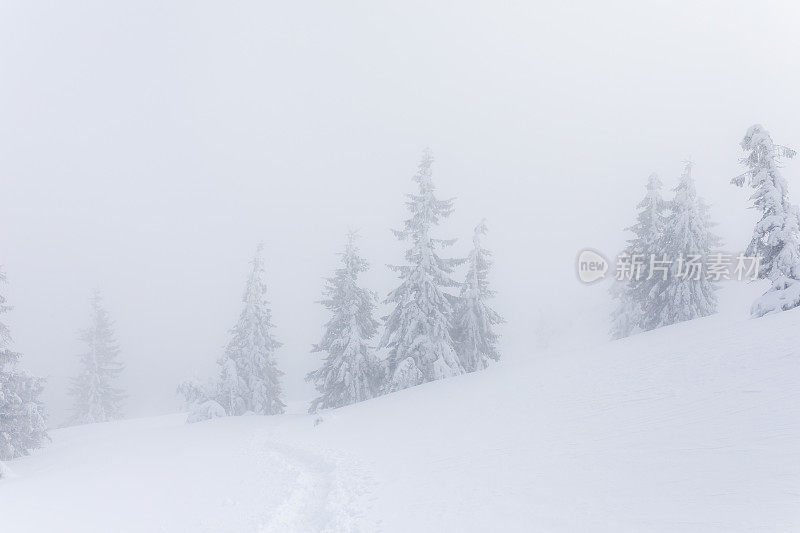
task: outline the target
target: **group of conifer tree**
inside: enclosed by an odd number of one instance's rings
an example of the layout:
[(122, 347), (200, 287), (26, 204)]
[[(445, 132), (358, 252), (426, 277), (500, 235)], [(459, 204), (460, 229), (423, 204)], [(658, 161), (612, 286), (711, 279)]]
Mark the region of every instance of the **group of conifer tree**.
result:
[[(326, 282), (322, 304), (332, 313), (322, 338), (312, 349), (325, 356), (321, 367), (307, 376), (320, 395), (312, 401), (309, 411), (343, 406), (420, 384), (482, 369), (498, 358), (496, 326), (504, 321), (487, 303), (493, 294), (488, 285), (490, 254), (480, 242), (487, 229), (483, 221), (475, 228), (472, 251), (466, 259), (441, 257), (440, 252), (455, 241), (435, 236), (438, 223), (453, 212), (453, 201), (437, 199), (432, 178), (432, 155), (425, 151), (413, 179), (418, 190), (408, 196), (409, 217), (394, 235), (409, 245), (404, 264), (392, 266), (401, 282), (382, 302), (392, 307), (385, 320), (377, 320), (378, 295), (360, 285), (359, 277), (367, 268), (367, 262), (361, 257), (353, 235), (348, 236), (339, 267)], [(655, 174), (650, 176), (625, 255), (669, 260), (667, 275), (633, 276), (612, 286), (612, 293), (619, 305), (613, 315), (612, 335), (616, 338), (716, 313), (716, 282), (705, 275), (687, 275), (690, 256), (707, 259), (720, 240), (714, 235), (706, 204), (696, 195), (691, 162), (687, 162), (670, 201), (661, 196), (662, 183)], [(190, 421), (222, 416), (283, 413), (281, 374), (274, 357), (280, 344), (275, 338), (264, 278), (263, 248), (259, 245), (245, 288), (242, 311), (219, 363), (219, 378), (202, 384), (191, 380), (179, 386), (190, 406)], [(780, 159), (794, 157), (794, 150), (775, 144), (762, 125), (750, 126), (741, 144), (746, 171), (730, 181), (736, 186), (751, 186), (753, 207), (762, 214), (744, 255), (760, 258), (758, 277), (770, 281), (769, 289), (751, 305), (754, 318), (800, 306), (800, 210), (788, 200), (788, 186), (781, 173)], [(91, 325), (80, 333), (87, 349), (80, 355), (80, 372), (73, 382), (73, 423), (101, 422), (120, 417), (124, 393), (114, 385), (123, 369), (110, 318), (97, 293), (91, 300)], [(44, 408), (40, 396), (45, 382), (20, 368), (20, 354), (10, 350), (10, 329), (0, 321), (0, 460), (23, 456), (47, 438)], [(461, 283), (452, 278), (456, 267), (466, 262), (466, 277)], [(11, 309), (0, 293), (0, 316)]]
[[(483, 221), (474, 230), (472, 250), (467, 258), (448, 258), (440, 256), (441, 250), (453, 244), (456, 239), (441, 239), (434, 234), (438, 223), (453, 212), (453, 199), (441, 200), (436, 197), (432, 173), (433, 156), (425, 150), (413, 179), (419, 189), (407, 197), (409, 215), (401, 229), (393, 231), (397, 238), (409, 244), (404, 264), (389, 267), (399, 276), (400, 283), (383, 301), (393, 307), (382, 325), (374, 316), (378, 302), (376, 294), (360, 286), (358, 276), (367, 269), (367, 262), (362, 258), (351, 234), (341, 255), (341, 265), (326, 282), (324, 304), (331, 314), (321, 341), (314, 346), (314, 351), (326, 354), (321, 368), (308, 374), (307, 380), (314, 383), (319, 394), (312, 402), (309, 411), (342, 406), (428, 382), (484, 369), (491, 360), (499, 360), (495, 327), (504, 320), (487, 304), (493, 293), (488, 284), (488, 274), (491, 264), (490, 253), (480, 244), (487, 227)], [(465, 262), (467, 267), (464, 282), (452, 279), (455, 268)], [(376, 355), (376, 350), (383, 350), (387, 356), (380, 360)]]
[[(413, 179), (419, 189), (408, 197), (409, 216), (402, 229), (394, 232), (398, 239), (409, 243), (405, 264), (390, 267), (400, 278), (400, 285), (385, 298), (384, 303), (392, 306), (392, 312), (382, 321), (375, 316), (379, 301), (376, 293), (362, 286), (359, 277), (369, 266), (361, 255), (353, 233), (348, 235), (339, 266), (326, 281), (321, 303), (330, 313), (322, 338), (311, 350), (325, 355), (321, 367), (307, 375), (320, 395), (311, 402), (310, 412), (343, 406), (431, 381), (484, 369), (491, 360), (499, 360), (495, 327), (504, 320), (487, 304), (493, 294), (488, 285), (490, 253), (480, 245), (487, 226), (482, 222), (475, 228), (472, 249), (468, 258), (444, 258), (440, 251), (456, 241), (435, 237), (435, 229), (453, 210), (453, 201), (437, 199), (432, 178), (433, 156), (425, 150)], [(186, 381), (179, 388), (188, 402), (191, 422), (217, 417), (250, 413), (271, 415), (284, 412), (280, 380), (282, 372), (277, 368), (275, 354), (280, 344), (274, 337), (264, 278), (263, 248), (259, 245), (243, 297), (244, 307), (225, 352), (218, 362), (219, 378), (206, 382)], [(466, 279), (460, 283), (451, 278), (456, 266), (467, 262)], [(382, 359), (377, 354), (381, 349), (387, 354)]]
[[(629, 260), (636, 257), (644, 259), (644, 269), (627, 269), (625, 278), (612, 284), (611, 293), (618, 303), (612, 317), (611, 335), (615, 338), (713, 314), (717, 311), (716, 282), (704, 271), (715, 247), (720, 245), (720, 239), (712, 233), (707, 205), (696, 195), (691, 162), (687, 162), (671, 201), (665, 201), (661, 194), (662, 184), (657, 175), (651, 175), (647, 183), (645, 197), (638, 205), (639, 212), (635, 224), (628, 229), (634, 235), (621, 256)], [(756, 277), (770, 281), (770, 288), (751, 306), (751, 316), (757, 317), (794, 308), (800, 305), (800, 213), (796, 205), (789, 203), (787, 184), (780, 171), (780, 159), (793, 157), (796, 153), (788, 148), (774, 144), (768, 132), (759, 124), (749, 127), (740, 145), (746, 155), (739, 161), (747, 168), (744, 173), (732, 179), (731, 183), (740, 187), (746, 184), (755, 190), (750, 198), (761, 217), (755, 226), (752, 238), (742, 256), (752, 260), (758, 265)], [(690, 257), (702, 257), (698, 272), (688, 271)], [(655, 273), (653, 267), (662, 260), (668, 271)]]
[[(70, 393), (73, 398), (73, 406), (69, 424), (79, 424), (109, 421), (120, 417), (125, 393), (113, 385), (124, 366), (117, 360), (120, 350), (114, 336), (113, 323), (103, 305), (98, 292), (91, 299), (91, 325), (80, 331), (80, 338), (85, 344), (85, 349), (79, 356), (80, 371), (72, 381)], [(11, 336), (7, 325), (0, 321), (0, 460), (8, 460), (27, 454), (33, 449), (38, 448), (47, 437), (46, 413), (40, 397), (46, 380), (31, 375), (20, 366), (21, 354), (10, 350)], [(0, 293), (0, 315), (11, 309), (4, 296)], [(0, 271), (0, 283), (5, 283), (5, 276)]]

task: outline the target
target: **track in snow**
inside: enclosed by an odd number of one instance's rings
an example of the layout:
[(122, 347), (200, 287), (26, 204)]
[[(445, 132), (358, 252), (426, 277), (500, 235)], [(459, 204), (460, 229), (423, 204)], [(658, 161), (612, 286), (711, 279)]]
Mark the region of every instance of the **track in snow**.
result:
[(68, 531), (94, 532), (205, 531), (213, 532), (348, 531), (359, 530), (360, 513), (356, 508), (363, 483), (348, 478), (347, 465), (275, 440), (270, 417), (242, 417), (185, 425), (181, 415), (69, 428), (52, 432), (54, 442), (30, 457), (13, 461), (17, 475), (0, 481), (0, 517), (14, 532)]

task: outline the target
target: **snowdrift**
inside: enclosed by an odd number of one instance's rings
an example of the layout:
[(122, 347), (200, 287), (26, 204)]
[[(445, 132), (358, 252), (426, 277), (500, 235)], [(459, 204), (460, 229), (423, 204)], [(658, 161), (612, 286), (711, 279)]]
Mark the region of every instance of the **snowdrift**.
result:
[(425, 385), (324, 414), (322, 423), (307, 415), (225, 418), (187, 426), (179, 415), (63, 429), (52, 432), (53, 443), (29, 457), (9, 463), (17, 477), (0, 480), (0, 527), (5, 531), (552, 531), (664, 532), (800, 531), (800, 311), (791, 311), (754, 320), (715, 316), (576, 351), (542, 353), (526, 361), (520, 355), (480, 373)]

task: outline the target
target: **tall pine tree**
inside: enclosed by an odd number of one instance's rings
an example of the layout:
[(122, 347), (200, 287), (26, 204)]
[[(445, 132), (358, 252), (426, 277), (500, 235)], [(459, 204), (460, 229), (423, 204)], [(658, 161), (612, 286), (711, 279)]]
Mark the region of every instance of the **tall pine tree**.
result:
[[(6, 460), (29, 454), (30, 450), (40, 447), (43, 440), (47, 437), (44, 406), (39, 398), (43, 389), (44, 380), (32, 376), (17, 366), (21, 355), (10, 350), (11, 338), (8, 326), (0, 320), (0, 460)], [(0, 293), (0, 316), (12, 308), (6, 304), (5, 297)], [(5, 274), (0, 270), (0, 284), (5, 284)]]
[(752, 238), (745, 253), (750, 257), (761, 256), (759, 278), (771, 280), (771, 288), (754, 302), (751, 308), (751, 315), (757, 317), (790, 309), (800, 305), (800, 219), (797, 206), (789, 202), (787, 184), (780, 171), (779, 159), (795, 157), (796, 151), (774, 144), (770, 135), (760, 124), (749, 127), (741, 143), (741, 148), (748, 154), (740, 160), (749, 170), (731, 180), (734, 185), (742, 187), (746, 184), (755, 190), (750, 198), (753, 202), (753, 207), (763, 214), (755, 227)]
[(472, 250), (467, 261), (469, 266), (465, 281), (462, 285), (454, 322), (453, 338), (462, 365), (467, 373), (485, 369), (491, 360), (499, 361), (500, 355), (496, 346), (499, 337), (493, 327), (504, 322), (503, 318), (487, 305), (487, 300), (494, 296), (494, 292), (488, 288), (488, 273), (491, 265), (490, 252), (482, 247), (481, 236), (486, 234), (487, 229), (484, 220), (474, 230)]
[(443, 289), (459, 285), (450, 276), (455, 266), (463, 260), (441, 258), (436, 250), (453, 244), (454, 240), (435, 239), (431, 234), (440, 221), (450, 215), (453, 209), (453, 199), (441, 200), (436, 198), (431, 169), (433, 158), (430, 150), (425, 150), (413, 180), (418, 184), (418, 194), (408, 194), (407, 206), (412, 216), (404, 222), (404, 229), (393, 231), (399, 240), (410, 242), (411, 248), (404, 254), (408, 264), (389, 267), (400, 274), (401, 284), (387, 296), (386, 303), (395, 305), (387, 320), (380, 346), (388, 349), (387, 365), (388, 373), (384, 391), (390, 392), (464, 373), (464, 369), (455, 351), (451, 336), (452, 318), (451, 296)]
[(76, 424), (103, 422), (119, 418), (121, 414), (122, 403), (125, 395), (122, 390), (114, 387), (113, 383), (119, 376), (125, 367), (118, 359), (120, 349), (115, 339), (112, 320), (102, 304), (102, 296), (96, 291), (91, 300), (91, 325), (82, 331), (80, 337), (86, 344), (86, 351), (80, 355), (80, 372), (73, 382), (71, 393), (74, 398), (73, 416), (72, 422)]
[(263, 244), (259, 244), (254, 258), (251, 263), (252, 267), (243, 296), (244, 307), (237, 323), (231, 330), (232, 337), (227, 346), (224, 355), (219, 361), (221, 377), (219, 385), (220, 389), (218, 401), (229, 415), (234, 416), (249, 413), (268, 415), (283, 413), (285, 406), (281, 399), (282, 394), (280, 378), (283, 374), (277, 367), (275, 359), (275, 352), (281, 345), (272, 335), (271, 313), (266, 297), (266, 285), (264, 281), (264, 269), (262, 257)]
[(341, 255), (342, 266), (336, 270), (334, 276), (326, 280), (322, 305), (331, 312), (332, 316), (326, 325), (322, 340), (314, 346), (313, 351), (327, 353), (322, 368), (308, 374), (306, 380), (314, 383), (320, 396), (312, 401), (309, 412), (313, 413), (320, 409), (340, 407), (372, 398), (378, 393), (382, 378), (382, 373), (370, 341), (376, 334), (379, 325), (373, 314), (377, 306), (375, 293), (358, 286), (358, 275), (368, 269), (368, 264), (360, 255), (354, 241), (355, 235), (350, 233), (344, 251)]
[(652, 290), (652, 297), (655, 303), (653, 308), (657, 313), (652, 325), (659, 327), (710, 315), (717, 312), (716, 284), (711, 281), (704, 270), (704, 265), (714, 246), (719, 244), (719, 238), (711, 232), (708, 209), (696, 193), (692, 171), (692, 163), (687, 161), (677, 187), (673, 189), (675, 194), (674, 198), (669, 204), (669, 213), (663, 230), (662, 243), (658, 248), (664, 251), (671, 262), (666, 280), (661, 276), (656, 277), (656, 284)]
[(667, 212), (667, 205), (661, 194), (662, 183), (656, 173), (649, 176), (644, 199), (636, 206), (639, 210), (636, 223), (627, 229), (633, 232), (634, 237), (630, 239), (624, 253), (634, 264), (630, 278), (618, 281), (611, 288), (612, 297), (618, 300), (617, 306), (612, 316), (611, 336), (615, 338), (625, 337), (637, 331), (651, 329), (657, 325), (658, 310), (653, 297), (653, 289), (658, 281), (657, 274), (649, 276), (651, 255), (658, 259), (663, 259), (662, 238)]

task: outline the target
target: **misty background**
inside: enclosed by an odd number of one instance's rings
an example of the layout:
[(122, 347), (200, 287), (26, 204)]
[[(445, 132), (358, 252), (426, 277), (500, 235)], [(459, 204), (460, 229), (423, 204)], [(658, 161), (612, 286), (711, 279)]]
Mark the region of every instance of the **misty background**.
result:
[[(428, 145), (435, 154), (434, 179), (441, 198), (456, 196), (455, 213), (441, 228), (441, 237), (459, 237), (451, 255), (466, 255), (474, 226), (485, 216), (490, 230), (484, 245), (494, 253), (493, 286), (499, 293), (492, 305), (506, 318), (500, 350), (506, 358), (535, 357), (536, 325), (543, 314), (580, 342), (605, 341), (607, 284), (585, 287), (576, 280), (574, 262), (579, 249), (592, 246), (612, 258), (622, 246), (649, 173), (659, 172), (667, 190), (675, 185), (683, 159), (692, 156), (698, 191), (712, 206), (711, 215), (728, 249), (741, 250), (748, 241), (756, 215), (746, 209), (748, 192), (728, 184), (741, 171), (739, 142), (750, 124), (763, 123), (777, 143), (800, 149), (798, 5), (790, 2), (574, 2), (564, 5), (524, 2), (447, 3), (211, 2), (60, 3), (0, 0), (0, 259), (10, 282), (4, 290), (15, 309), (6, 317), (25, 368), (49, 379), (44, 394), (54, 426), (65, 421), (69, 380), (78, 370), (78, 331), (89, 323), (89, 295), (98, 287), (114, 320), (126, 369), (119, 382), (129, 395), (125, 413), (136, 416), (174, 411), (181, 405), (174, 389), (185, 377), (212, 375), (241, 307), (241, 295), (256, 242), (264, 240), (268, 288), (287, 400), (305, 406), (313, 391), (302, 379), (321, 359), (309, 352), (328, 316), (318, 303), (325, 278), (336, 267), (347, 229), (359, 229), (361, 250), (372, 266), (363, 281), (383, 298), (398, 280), (384, 265), (402, 263), (405, 246), (390, 233), (406, 218), (405, 198), (422, 149)], [(792, 202), (800, 202), (800, 161), (786, 166)]]

